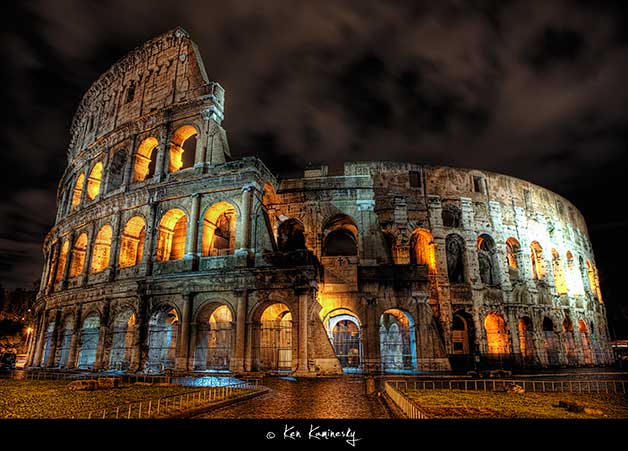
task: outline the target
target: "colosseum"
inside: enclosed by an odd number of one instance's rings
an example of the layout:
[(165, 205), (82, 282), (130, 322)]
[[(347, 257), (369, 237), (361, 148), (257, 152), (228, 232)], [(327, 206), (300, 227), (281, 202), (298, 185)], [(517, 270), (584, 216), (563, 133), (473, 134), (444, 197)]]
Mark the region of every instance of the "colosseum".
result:
[(592, 249), (583, 217), (568, 200), (541, 187), (513, 177), (482, 171), (404, 162), (345, 162), (343, 171), (334, 174), (326, 165), (306, 168), (301, 178), (277, 178), (258, 157), (232, 158), (223, 122), (226, 93), (218, 83), (209, 81), (198, 48), (184, 29), (177, 28), (145, 43), (125, 56), (93, 83), (81, 101), (72, 123), (67, 168), (58, 186), (56, 222), (44, 242), (45, 261), (36, 310), (37, 328), (27, 363), (29, 367), (161, 373), (168, 372), (288, 373), (301, 376), (471, 370), (481, 368), (509, 369), (603, 365), (611, 362), (607, 322)]

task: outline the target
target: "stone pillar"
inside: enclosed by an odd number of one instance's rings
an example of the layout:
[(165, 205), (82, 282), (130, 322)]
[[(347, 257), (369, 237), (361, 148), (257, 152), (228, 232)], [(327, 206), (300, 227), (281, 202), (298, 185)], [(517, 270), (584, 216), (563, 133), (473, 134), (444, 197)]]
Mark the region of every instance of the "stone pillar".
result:
[(80, 338), (82, 326), (81, 322), (82, 308), (80, 304), (75, 313), (74, 322), (74, 330), (71, 338), (66, 368), (75, 368), (77, 365), (78, 352), (80, 344)]
[(46, 246), (44, 248), (44, 266), (42, 270), (42, 276), (40, 281), (39, 292), (43, 292), (46, 288), (47, 284), (48, 276), (51, 264), (53, 248)]
[(115, 280), (117, 274), (120, 248), (120, 242), (122, 235), (121, 227), (121, 223), (122, 213), (118, 212), (115, 216), (113, 221), (112, 228), (112, 240), (109, 259), (108, 267), (110, 272), (109, 275), (109, 280), (111, 281)]
[(99, 333), (96, 356), (93, 369), (99, 370), (108, 367), (105, 361), (105, 350), (108, 339), (109, 330), (110, 314), (110, 300), (106, 299), (104, 302), (103, 312), (100, 323), (99, 328)]
[(236, 290), (235, 294), (237, 298), (236, 317), (235, 345), (230, 364), (231, 371), (236, 372), (241, 372), (245, 370), (245, 365), (244, 365), (246, 350), (245, 352), (246, 338), (246, 315), (248, 307), (248, 292), (245, 288), (241, 290)]
[[(45, 293), (48, 294), (52, 292), (54, 288), (57, 269), (58, 269), (59, 260), (61, 249), (61, 241), (57, 241), (57, 243), (53, 246), (50, 254), (51, 262), (49, 269), (48, 275), (46, 279)], [(54, 264), (52, 263), (52, 259), (54, 259)]]
[(299, 317), (298, 326), (298, 359), (297, 374), (309, 374), (308, 359), (308, 302), (310, 291), (309, 289), (299, 289), (294, 292), (299, 297), (298, 312)]
[(146, 259), (146, 275), (151, 275), (154, 260), (156, 256), (156, 247), (154, 244), (156, 240), (157, 230), (158, 227), (157, 222), (157, 207), (158, 203), (153, 201), (150, 205), (150, 209), (146, 232), (146, 237), (144, 249), (144, 254), (143, 258)]
[(245, 342), (244, 367), (246, 372), (253, 371), (254, 365), (254, 353), (253, 349), (254, 341), (259, 340), (258, 334), (259, 330), (253, 322), (247, 322), (246, 325)]
[(46, 328), (47, 314), (45, 310), (41, 312), (41, 317), (38, 332), (38, 336), (36, 340), (35, 349), (32, 365), (35, 366), (40, 366), (43, 349), (43, 344)]
[(188, 363), (190, 331), (191, 316), (193, 300), (195, 292), (183, 293), (182, 319), (180, 329), (180, 340), (178, 340), (176, 363), (175, 365), (176, 369), (186, 371), (188, 368)]
[(136, 327), (136, 333), (134, 338), (135, 354), (135, 361), (131, 363), (130, 371), (140, 372), (148, 358), (148, 341), (149, 313), (150, 307), (149, 296), (140, 293), (138, 303), (138, 311)]
[[(87, 187), (89, 172), (84, 170), (83, 175), (84, 175), (82, 189), (79, 203), (75, 208), (78, 210), (80, 207), (85, 205), (86, 198), (87, 194)], [(80, 174), (76, 176), (78, 177)]]
[(66, 259), (61, 284), (62, 289), (67, 288), (70, 265), (73, 259), (73, 250), (75, 234), (73, 230), (69, 235), (67, 239), (68, 239), (68, 251), (66, 255)]
[(364, 346), (364, 372), (368, 374), (381, 372), (381, 362), (379, 344), (379, 324), (377, 320), (377, 298), (367, 298), (363, 301), (366, 303), (366, 324), (362, 328), (366, 339)]
[(200, 209), (200, 194), (195, 193), (192, 197), (189, 228), (188, 226), (187, 231), (185, 250), (185, 260), (193, 260), (193, 269), (196, 270), (198, 265), (199, 256), (198, 249), (199, 217)]
[(133, 135), (131, 139), (130, 145), (130, 149), (128, 161), (123, 178), (122, 185), (124, 191), (128, 191), (128, 187), (131, 182), (135, 160), (136, 152), (136, 143), (137, 135)]
[(89, 230), (89, 237), (87, 245), (85, 252), (86, 252), (82, 273), (84, 274), (82, 286), (87, 286), (87, 281), (91, 272), (91, 262), (93, 255), (96, 239), (95, 223), (91, 223)]
[(51, 340), (50, 349), (48, 359), (46, 366), (49, 367), (53, 367), (54, 363), (57, 345), (59, 338), (59, 327), (61, 312), (61, 310), (56, 310), (54, 314), (54, 325), (53, 334)]
[(251, 216), (252, 196), (255, 186), (251, 184), (242, 187), (242, 232), (240, 246), (236, 251), (236, 255), (247, 255), (249, 254), (251, 238), (251, 224), (252, 220)]

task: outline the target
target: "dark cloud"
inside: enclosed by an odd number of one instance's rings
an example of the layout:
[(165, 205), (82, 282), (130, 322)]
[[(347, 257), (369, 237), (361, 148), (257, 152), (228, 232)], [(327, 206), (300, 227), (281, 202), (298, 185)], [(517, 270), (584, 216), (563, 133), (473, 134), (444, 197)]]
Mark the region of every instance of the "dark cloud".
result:
[[(0, 51), (7, 70), (2, 71), (2, 101), (9, 118), (2, 123), (0, 165), (13, 169), (3, 174), (4, 200), (0, 202), (3, 239), (25, 243), (22, 255), (30, 255), (32, 243), (40, 242), (54, 218), (55, 187), (65, 166), (70, 121), (83, 93), (101, 73), (135, 46), (177, 25), (183, 25), (198, 43), (210, 77), (226, 87), (226, 127), (234, 155), (259, 155), (276, 173), (291, 174), (311, 161), (324, 161), (338, 167), (344, 160), (395, 159), (483, 168), (522, 177), (564, 194), (586, 212), (590, 203), (605, 204), (590, 193), (618, 189), (624, 181), (603, 174), (625, 163), (628, 93), (624, 86), (628, 76), (626, 10), (625, 2), (518, 2), (514, 1), (446, 2), (365, 1), (329, 2), (238, 1), (218, 2), (56, 0), (8, 3)], [(609, 223), (607, 212), (596, 207), (588, 218), (592, 225)], [(47, 201), (37, 209), (19, 193), (36, 192)], [(25, 280), (37, 271), (18, 275), (15, 268), (4, 271), (2, 277)], [(21, 257), (6, 252), (2, 258), (4, 268)], [(39, 252), (30, 257), (33, 267), (40, 263)], [(36, 224), (17, 231), (19, 222)], [(626, 233), (625, 222), (616, 231)]]

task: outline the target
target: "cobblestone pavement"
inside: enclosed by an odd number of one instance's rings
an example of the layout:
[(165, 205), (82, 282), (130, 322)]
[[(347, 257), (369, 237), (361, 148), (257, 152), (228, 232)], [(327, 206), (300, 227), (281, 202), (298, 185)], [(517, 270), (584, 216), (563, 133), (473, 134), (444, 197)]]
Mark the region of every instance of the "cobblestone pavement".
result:
[(281, 419), (285, 418), (308, 419), (350, 419), (354, 418), (369, 419), (390, 418), (390, 414), (382, 399), (375, 395), (367, 396), (365, 392), (365, 384), (362, 378), (348, 376), (331, 379), (265, 378), (261, 384), (271, 389), (266, 395), (247, 401), (241, 402), (203, 414), (196, 418), (261, 419)]

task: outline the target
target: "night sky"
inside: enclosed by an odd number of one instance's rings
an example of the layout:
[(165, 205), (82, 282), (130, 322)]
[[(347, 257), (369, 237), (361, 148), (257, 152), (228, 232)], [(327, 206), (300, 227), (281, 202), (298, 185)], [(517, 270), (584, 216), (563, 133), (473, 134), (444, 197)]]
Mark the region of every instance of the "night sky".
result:
[[(41, 276), (43, 236), (54, 223), (56, 187), (65, 167), (70, 123), (83, 94), (97, 77), (134, 47), (180, 24), (199, 46), (209, 77), (226, 88), (225, 126), (234, 156), (257, 155), (278, 175), (294, 175), (310, 161), (338, 166), (345, 160), (393, 159), (491, 170), (526, 179), (565, 196), (579, 208), (587, 220), (601, 279), (602, 292), (611, 317), (628, 317), (628, 301), (623, 292), (628, 251), (628, 218), (623, 186), (628, 159), (628, 11), (623, 2), (587, 2), (435, 1), (423, 4), (404, 1), (306, 2), (280, 1), (110, 1), (61, 0), (3, 2), (3, 26), (0, 37), (3, 119), (0, 123), (0, 158), (2, 194), (0, 201), (0, 282), (5, 288), (30, 287)], [(610, 333), (628, 338), (626, 322), (614, 321)]]

